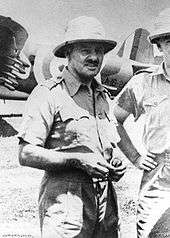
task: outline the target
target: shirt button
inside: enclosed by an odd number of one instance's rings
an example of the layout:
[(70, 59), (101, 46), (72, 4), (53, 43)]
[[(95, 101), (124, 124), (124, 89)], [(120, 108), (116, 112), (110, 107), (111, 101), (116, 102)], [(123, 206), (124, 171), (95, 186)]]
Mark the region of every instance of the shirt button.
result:
[(157, 106), (159, 104), (156, 102), (154, 102), (154, 105)]
[(103, 114), (100, 112), (99, 114), (98, 112), (98, 116), (101, 120)]

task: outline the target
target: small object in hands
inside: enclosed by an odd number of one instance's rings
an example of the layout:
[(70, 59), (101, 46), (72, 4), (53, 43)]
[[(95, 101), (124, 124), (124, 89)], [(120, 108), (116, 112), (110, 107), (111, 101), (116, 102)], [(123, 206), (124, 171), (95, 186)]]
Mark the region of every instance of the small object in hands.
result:
[(121, 160), (117, 158), (113, 158), (110, 162), (110, 163), (114, 168), (115, 166), (115, 170), (110, 170), (109, 173), (109, 177), (112, 181), (117, 182), (121, 179), (124, 174), (126, 170), (126, 167), (123, 165)]
[(110, 162), (112, 166), (116, 167), (116, 168), (122, 165), (122, 161), (121, 160), (117, 158), (113, 158)]
[(109, 176), (109, 172), (105, 173), (104, 177), (106, 178), (104, 179), (108, 179)]

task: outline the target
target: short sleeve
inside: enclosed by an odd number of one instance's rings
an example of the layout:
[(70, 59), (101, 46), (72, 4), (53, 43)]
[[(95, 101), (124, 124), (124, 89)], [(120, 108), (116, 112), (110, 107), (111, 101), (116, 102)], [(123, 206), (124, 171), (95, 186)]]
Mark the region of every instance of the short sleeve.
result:
[(137, 120), (143, 112), (144, 110), (142, 104), (143, 106), (144, 90), (144, 81), (145, 79), (144, 74), (140, 74), (131, 78), (131, 79), (126, 85), (120, 93), (116, 99), (115, 104), (117, 105), (128, 112), (134, 116), (135, 120)]
[(19, 130), (18, 137), (21, 141), (21, 139), (31, 144), (36, 145), (44, 146), (47, 137), (51, 128), (53, 122), (54, 116), (56, 110), (53, 98), (51, 94), (51, 92), (47, 87), (43, 86), (36, 86), (30, 95), (26, 103), (25, 110), (23, 116), (23, 120)]

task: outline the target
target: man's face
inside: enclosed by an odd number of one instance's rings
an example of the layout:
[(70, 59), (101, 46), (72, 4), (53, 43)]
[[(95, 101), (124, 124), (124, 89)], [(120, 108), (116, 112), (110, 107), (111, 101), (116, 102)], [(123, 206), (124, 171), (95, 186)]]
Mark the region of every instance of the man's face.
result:
[(101, 44), (95, 43), (91, 42), (93, 43), (76, 43), (73, 47), (68, 58), (69, 58), (68, 66), (71, 71), (76, 75), (77, 75), (83, 80), (87, 80), (87, 81), (95, 76), (99, 73), (102, 63), (104, 55), (104, 49)]
[(160, 39), (159, 42), (160, 47), (159, 48), (162, 53), (163, 53), (165, 61), (167, 66), (170, 67), (170, 37), (169, 37), (165, 39)]

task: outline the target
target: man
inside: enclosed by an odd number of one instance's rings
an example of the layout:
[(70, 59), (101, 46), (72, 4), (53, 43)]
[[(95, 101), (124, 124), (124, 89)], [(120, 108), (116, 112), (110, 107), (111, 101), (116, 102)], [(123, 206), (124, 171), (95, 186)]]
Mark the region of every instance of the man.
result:
[[(118, 128), (121, 139), (119, 146), (132, 163), (144, 171), (140, 190), (137, 214), (137, 227), (138, 237), (143, 238), (150, 237), (170, 237), (170, 122), (170, 41), (170, 9), (162, 11), (156, 21), (153, 32), (150, 34), (149, 39), (152, 44), (156, 44), (163, 55), (164, 61), (160, 66), (138, 74), (131, 79), (118, 97), (114, 112), (119, 124)], [(145, 114), (146, 117), (144, 126), (143, 137), (144, 144), (147, 151), (147, 155), (140, 155), (135, 147), (134, 147), (123, 126), (124, 122), (130, 114), (133, 114), (136, 121), (140, 116), (141, 114)]]
[(27, 104), (26, 111), (19, 135), (20, 141), (19, 157), (21, 165), (32, 167), (45, 170), (45, 174), (41, 186), (39, 201), (40, 220), (42, 237), (71, 238), (69, 237), (94, 238), (113, 238), (118, 237), (118, 213), (117, 208), (116, 195), (112, 184), (112, 180), (117, 180), (125, 173), (125, 168), (119, 160), (114, 158), (114, 153), (113, 149), (119, 139), (116, 129), (114, 119), (111, 115), (106, 90), (93, 78), (98, 74), (102, 64), (104, 55), (116, 46), (116, 41), (105, 40), (104, 29), (98, 20), (92, 17), (81, 16), (70, 21), (65, 32), (65, 42), (55, 48), (54, 53), (56, 57), (67, 58), (68, 64), (59, 77), (49, 80), (43, 85), (37, 86), (29, 98)]

